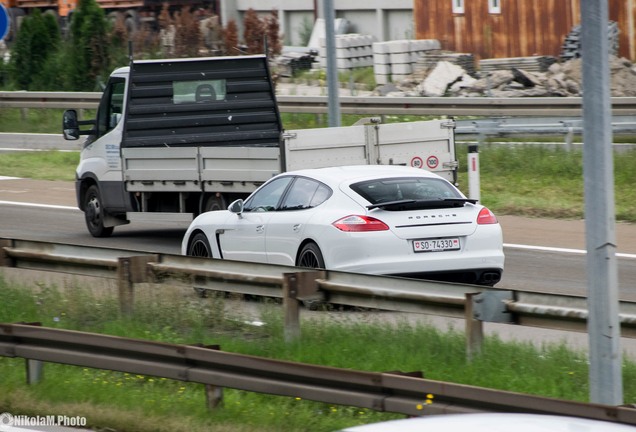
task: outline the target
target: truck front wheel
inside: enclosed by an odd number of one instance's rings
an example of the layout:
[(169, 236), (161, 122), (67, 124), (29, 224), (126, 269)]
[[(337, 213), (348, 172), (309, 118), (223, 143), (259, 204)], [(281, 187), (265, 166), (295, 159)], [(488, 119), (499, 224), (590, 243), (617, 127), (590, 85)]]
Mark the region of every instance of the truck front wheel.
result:
[(87, 227), (92, 236), (97, 237), (109, 237), (112, 233), (115, 227), (105, 227), (104, 225), (105, 211), (103, 207), (101, 196), (97, 186), (94, 185), (89, 187), (86, 193), (84, 201), (84, 214)]

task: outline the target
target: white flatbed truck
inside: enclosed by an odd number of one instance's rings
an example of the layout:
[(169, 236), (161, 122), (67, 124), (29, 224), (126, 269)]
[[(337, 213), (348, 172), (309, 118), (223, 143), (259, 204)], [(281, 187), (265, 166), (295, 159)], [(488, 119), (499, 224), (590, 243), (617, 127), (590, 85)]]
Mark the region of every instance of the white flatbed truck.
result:
[(78, 206), (84, 213), (88, 230), (95, 237), (111, 236), (115, 226), (140, 219), (151, 220), (189, 221), (202, 212), (223, 209), (236, 198), (244, 198), (272, 176), (284, 171), (339, 165), (374, 164), (403, 164), (429, 169), (454, 182), (457, 170), (453, 120), (442, 120), (389, 124), (374, 122), (346, 127), (284, 131), (266, 56), (247, 56), (134, 61), (128, 66), (116, 69), (110, 76), (99, 105), (96, 120), (79, 121), (75, 109), (64, 112), (63, 132), (66, 139), (79, 139), (81, 135), (87, 135), (76, 172), (76, 190)]

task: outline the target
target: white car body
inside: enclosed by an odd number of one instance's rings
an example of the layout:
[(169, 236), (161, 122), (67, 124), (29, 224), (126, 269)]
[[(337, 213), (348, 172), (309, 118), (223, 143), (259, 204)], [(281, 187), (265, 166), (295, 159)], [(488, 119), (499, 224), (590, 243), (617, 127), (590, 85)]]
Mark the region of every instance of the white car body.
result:
[(636, 432), (636, 427), (625, 424), (616, 423), (573, 417), (550, 415), (504, 413), (478, 413), (476, 414), (459, 414), (437, 415), (384, 422), (353, 427), (345, 429), (340, 432), (511, 432)]
[[(188, 228), (182, 243), (182, 254), (187, 255), (200, 255), (192, 251), (192, 241), (198, 233), (204, 233), (210, 248), (208, 257), (287, 265), (306, 265), (299, 255), (306, 243), (313, 243), (318, 247), (326, 269), (369, 274), (420, 277), (467, 274), (474, 276), (474, 280), (460, 280), (464, 282), (492, 285), (499, 281), (504, 265), (502, 230), (493, 214), (486, 208), (469, 200), (447, 180), (428, 171), (402, 166), (372, 166), (362, 165), (302, 170), (281, 174), (264, 184), (245, 201), (246, 212), (241, 209), (242, 202), (234, 203), (225, 211), (207, 212), (197, 217)], [(408, 209), (397, 211), (397, 207), (366, 208), (373, 203), (355, 191), (361, 184), (366, 185), (364, 191), (376, 194), (386, 184), (388, 193), (394, 193), (396, 187), (421, 194), (441, 189), (452, 204), (440, 206), (437, 196), (432, 208)], [(257, 211), (256, 204), (266, 200), (270, 189), (280, 189), (287, 179), (312, 186), (314, 181), (321, 184), (310, 199), (317, 202), (329, 195), (325, 201), (311, 208), (268, 211)], [(296, 197), (286, 189), (284, 205), (293, 205), (296, 201), (304, 202), (305, 197), (300, 194)], [(377, 219), (387, 229), (356, 232), (368, 228), (367, 219), (372, 223)], [(339, 225), (350, 231), (339, 230), (333, 223), (353, 214)], [(418, 245), (427, 247), (426, 251), (416, 251), (414, 240)], [(399, 184), (406, 178), (416, 183)], [(383, 179), (382, 184), (373, 182), (377, 179)], [(478, 218), (488, 223), (477, 223)], [(450, 247), (456, 250), (443, 250)]]

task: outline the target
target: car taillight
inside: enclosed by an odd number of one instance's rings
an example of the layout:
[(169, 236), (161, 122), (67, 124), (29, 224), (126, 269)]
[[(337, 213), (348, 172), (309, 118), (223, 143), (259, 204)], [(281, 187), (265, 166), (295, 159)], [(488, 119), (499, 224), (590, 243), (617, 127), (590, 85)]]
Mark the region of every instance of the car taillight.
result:
[(487, 208), (483, 207), (485, 208), (482, 208), (478, 215), (477, 219), (477, 223), (478, 225), (487, 224), (494, 224), (498, 223), (496, 216)]
[(361, 232), (382, 231), (390, 229), (385, 223), (373, 217), (357, 215), (349, 215), (338, 220), (332, 223), (332, 225), (341, 230), (347, 232)]

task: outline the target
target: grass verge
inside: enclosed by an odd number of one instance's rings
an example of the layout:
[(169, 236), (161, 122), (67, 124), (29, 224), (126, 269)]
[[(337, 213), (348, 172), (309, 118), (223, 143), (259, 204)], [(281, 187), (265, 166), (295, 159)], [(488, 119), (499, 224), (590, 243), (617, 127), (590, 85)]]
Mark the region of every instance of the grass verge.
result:
[[(41, 322), (47, 326), (174, 343), (219, 344), (224, 351), (367, 371), (424, 371), (425, 378), (586, 402), (588, 395), (588, 367), (585, 353), (568, 350), (564, 344), (537, 347), (526, 343), (507, 343), (495, 337), (487, 337), (481, 355), (471, 362), (466, 362), (464, 334), (452, 328), (442, 331), (424, 321), (387, 321), (358, 312), (323, 312), (304, 317), (302, 341), (285, 344), (281, 310), (277, 304), (262, 305), (261, 320), (267, 324), (261, 327), (249, 326), (239, 312), (228, 312), (234, 304), (219, 296), (201, 299), (190, 290), (156, 286), (137, 292), (134, 318), (121, 317), (115, 292), (94, 291), (71, 281), (60, 287), (52, 285), (20, 286), (10, 285), (0, 276), (0, 296), (3, 300), (0, 322)], [(206, 410), (203, 386), (146, 376), (46, 363), (43, 382), (29, 386), (24, 383), (24, 360), (0, 357), (0, 411), (23, 415), (62, 415), (87, 417), (90, 427), (142, 431), (334, 431), (347, 426), (382, 421), (402, 416), (363, 409), (225, 389), (223, 406), (211, 412)], [(625, 403), (636, 403), (636, 365), (626, 359), (623, 366)], [(427, 395), (422, 394), (422, 403), (425, 410)]]

